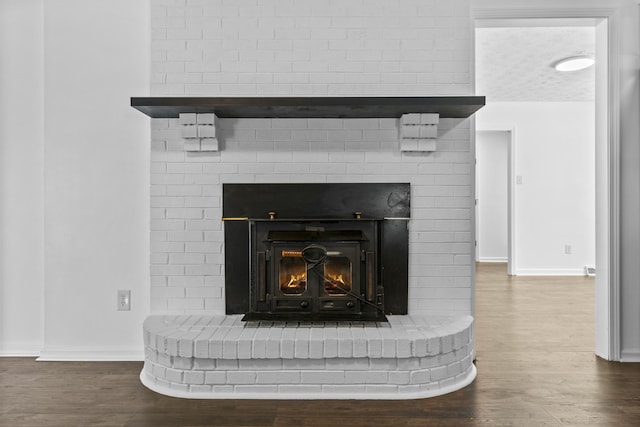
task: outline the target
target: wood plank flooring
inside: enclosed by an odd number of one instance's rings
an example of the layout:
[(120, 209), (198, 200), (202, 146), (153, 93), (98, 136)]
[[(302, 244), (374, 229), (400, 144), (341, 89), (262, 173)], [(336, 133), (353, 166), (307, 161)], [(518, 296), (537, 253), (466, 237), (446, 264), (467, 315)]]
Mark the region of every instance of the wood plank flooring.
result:
[(430, 399), (399, 401), (365, 401), (193, 400), (170, 398), (147, 390), (138, 380), (141, 362), (37, 362), (28, 358), (0, 358), (0, 426), (127, 426), (354, 426), (498, 426), (536, 427), (545, 426), (636, 426), (640, 415), (640, 364), (625, 364), (605, 362), (593, 356), (593, 278), (508, 278), (504, 265), (482, 264), (477, 267), (476, 339), (478, 378), (468, 387), (452, 394)]

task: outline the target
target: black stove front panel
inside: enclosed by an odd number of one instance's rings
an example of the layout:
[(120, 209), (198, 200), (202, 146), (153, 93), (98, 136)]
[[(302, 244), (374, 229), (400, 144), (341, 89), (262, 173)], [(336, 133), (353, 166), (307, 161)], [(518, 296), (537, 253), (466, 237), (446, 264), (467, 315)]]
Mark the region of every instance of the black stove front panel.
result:
[(311, 184), (223, 184), (223, 213), (225, 240), (225, 301), (227, 314), (245, 314), (248, 319), (288, 320), (384, 320), (384, 314), (406, 314), (408, 306), (408, 222), (410, 215), (410, 185), (406, 183), (315, 183)]

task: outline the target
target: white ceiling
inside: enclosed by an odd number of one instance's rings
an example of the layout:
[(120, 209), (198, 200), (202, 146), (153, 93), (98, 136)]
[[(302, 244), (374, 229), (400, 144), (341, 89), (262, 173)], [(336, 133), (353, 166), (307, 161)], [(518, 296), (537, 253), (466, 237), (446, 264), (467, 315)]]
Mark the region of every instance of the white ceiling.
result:
[(595, 97), (595, 67), (575, 72), (558, 72), (553, 67), (554, 63), (562, 58), (584, 54), (595, 56), (595, 28), (591, 26), (577, 26), (543, 27), (500, 27), (476, 28), (476, 94), (486, 96), (488, 102), (494, 101), (550, 101), (554, 102), (575, 101), (592, 101)]

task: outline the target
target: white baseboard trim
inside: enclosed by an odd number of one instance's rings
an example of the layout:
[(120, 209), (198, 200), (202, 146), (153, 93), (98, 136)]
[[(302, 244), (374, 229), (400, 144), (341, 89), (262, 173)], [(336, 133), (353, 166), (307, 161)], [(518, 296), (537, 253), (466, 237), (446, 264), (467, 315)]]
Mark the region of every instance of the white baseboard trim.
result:
[(508, 258), (496, 257), (480, 257), (477, 262), (486, 263), (506, 263), (508, 262)]
[(514, 272), (514, 275), (519, 276), (585, 276), (584, 268), (573, 268), (571, 269), (519, 269)]
[(36, 357), (40, 355), (42, 347), (42, 343), (0, 343), (0, 357)]
[(50, 348), (44, 347), (36, 361), (144, 361), (144, 350), (141, 348), (116, 348), (84, 349)]
[(625, 350), (621, 352), (620, 358), (620, 362), (640, 362), (640, 349), (632, 349), (630, 350)]

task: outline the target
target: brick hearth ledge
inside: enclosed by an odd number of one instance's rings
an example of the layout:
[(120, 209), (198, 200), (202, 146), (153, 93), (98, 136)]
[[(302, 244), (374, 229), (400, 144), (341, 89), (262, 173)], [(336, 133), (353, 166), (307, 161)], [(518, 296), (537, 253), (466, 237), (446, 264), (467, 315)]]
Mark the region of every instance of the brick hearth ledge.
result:
[(140, 376), (144, 385), (161, 394), (182, 398), (241, 399), (407, 399), (431, 397), (455, 391), (471, 383), (475, 379), (473, 318), (469, 316), (388, 316), (389, 323), (357, 322), (346, 323), (326, 322), (304, 323), (300, 322), (241, 322), (241, 315), (152, 315), (144, 321), (145, 364)]

